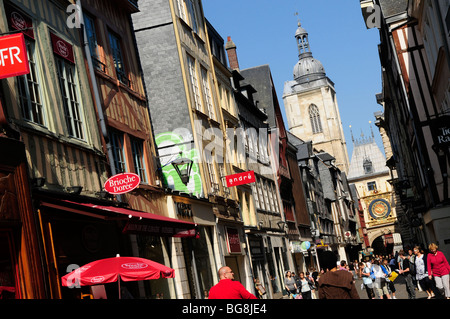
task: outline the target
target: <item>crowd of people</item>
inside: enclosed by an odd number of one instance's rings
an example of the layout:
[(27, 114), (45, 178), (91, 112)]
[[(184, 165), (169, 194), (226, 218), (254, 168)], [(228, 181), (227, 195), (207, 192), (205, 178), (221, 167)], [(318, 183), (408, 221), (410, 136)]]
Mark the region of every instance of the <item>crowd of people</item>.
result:
[(355, 263), (355, 272), (362, 278), (364, 287), (369, 299), (381, 298), (396, 299), (395, 279), (399, 276), (403, 277), (409, 299), (416, 299), (416, 290), (421, 290), (427, 293), (428, 299), (435, 298), (441, 299), (442, 298), (450, 299), (450, 284), (449, 280), (450, 266), (447, 260), (436, 244), (433, 243), (428, 246), (428, 252), (425, 252), (423, 248), (417, 246), (406, 251), (401, 250), (394, 255), (384, 256), (375, 256), (364, 262)]
[[(286, 271), (284, 280), (285, 290), (290, 298), (295, 299), (361, 299), (354, 284), (359, 277), (363, 282), (362, 286), (365, 290), (369, 299), (396, 299), (396, 292), (395, 281), (398, 276), (403, 276), (409, 299), (416, 299), (415, 289), (420, 289), (428, 294), (428, 298), (450, 299), (450, 266), (446, 258), (435, 243), (431, 243), (426, 253), (419, 245), (406, 251), (401, 250), (394, 255), (384, 256), (376, 255), (363, 261), (353, 261), (349, 266), (345, 260), (338, 261), (336, 253), (329, 251), (323, 252), (320, 257), (322, 271), (300, 272), (298, 276), (293, 271)], [(219, 269), (219, 282), (209, 290), (209, 299), (256, 299), (265, 295), (265, 290), (258, 280), (255, 280), (255, 287), (258, 297), (247, 291), (242, 284), (234, 280), (234, 274), (230, 267), (226, 266)]]

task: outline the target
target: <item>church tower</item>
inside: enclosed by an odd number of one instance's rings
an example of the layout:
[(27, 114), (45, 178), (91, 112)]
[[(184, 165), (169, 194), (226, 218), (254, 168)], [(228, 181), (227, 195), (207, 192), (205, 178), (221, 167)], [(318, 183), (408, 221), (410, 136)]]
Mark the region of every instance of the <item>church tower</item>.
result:
[(294, 80), (286, 82), (284, 87), (283, 100), (290, 132), (305, 141), (312, 141), (313, 145), (317, 150), (327, 152), (336, 158), (335, 165), (343, 172), (347, 173), (349, 166), (348, 154), (335, 92), (334, 84), (326, 75), (325, 70), (321, 62), (313, 57), (307, 32), (299, 23), (295, 35), (297, 43), (299, 60), (295, 65), (293, 71), (293, 76)]

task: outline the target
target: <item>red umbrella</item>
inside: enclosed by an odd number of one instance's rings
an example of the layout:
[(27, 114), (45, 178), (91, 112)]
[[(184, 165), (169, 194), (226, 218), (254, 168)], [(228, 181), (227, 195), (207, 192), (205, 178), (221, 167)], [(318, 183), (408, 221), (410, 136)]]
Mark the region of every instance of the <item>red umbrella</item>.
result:
[(138, 257), (122, 257), (118, 256), (94, 261), (83, 266), (62, 277), (62, 285), (67, 287), (76, 286), (86, 286), (104, 284), (119, 281), (119, 299), (120, 297), (120, 280), (127, 281), (132, 281), (147, 280), (163, 278), (175, 278), (175, 270), (166, 266), (150, 260)]

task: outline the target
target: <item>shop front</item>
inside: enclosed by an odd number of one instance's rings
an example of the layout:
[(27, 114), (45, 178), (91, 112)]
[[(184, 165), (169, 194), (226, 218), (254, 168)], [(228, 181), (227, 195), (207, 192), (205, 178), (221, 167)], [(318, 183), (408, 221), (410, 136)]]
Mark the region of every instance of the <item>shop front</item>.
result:
[(0, 156), (0, 299), (38, 299), (45, 298), (45, 287), (42, 278), (43, 274), (40, 257), (40, 248), (37, 240), (38, 236), (34, 217), (32, 213), (32, 206), (29, 177), (28, 178), (24, 143), (17, 140), (4, 137), (0, 137), (0, 149), (7, 152), (8, 156)]
[[(51, 299), (78, 299), (84, 296), (97, 299), (96, 292), (89, 287), (68, 288), (61, 285), (61, 277), (77, 268), (95, 260), (114, 257), (118, 254), (122, 256), (134, 256), (146, 258), (173, 268), (171, 254), (172, 247), (171, 238), (196, 238), (198, 234), (197, 224), (183, 221), (172, 218), (113, 205), (109, 203), (80, 196), (76, 198), (63, 198), (51, 194), (41, 192), (35, 196), (40, 229), (42, 233), (42, 241), (47, 268), (46, 279), (49, 283)], [(121, 288), (128, 290), (126, 295), (138, 299), (176, 298), (176, 291), (173, 279), (158, 279), (154, 280), (123, 283)], [(103, 285), (102, 298), (117, 299), (118, 295), (117, 283)]]

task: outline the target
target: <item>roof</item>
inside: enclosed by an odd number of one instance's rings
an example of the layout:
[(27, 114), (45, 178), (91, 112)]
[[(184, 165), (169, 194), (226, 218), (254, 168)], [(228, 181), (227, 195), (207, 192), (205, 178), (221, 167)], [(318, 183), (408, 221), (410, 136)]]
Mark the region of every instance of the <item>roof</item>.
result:
[[(389, 173), (389, 169), (386, 165), (386, 159), (384, 155), (376, 143), (373, 137), (371, 138), (363, 138), (354, 143), (353, 153), (352, 154), (351, 161), (348, 173), (348, 180), (358, 179), (363, 177)], [(365, 171), (364, 164), (365, 162), (372, 165), (372, 169), (370, 173)]]

